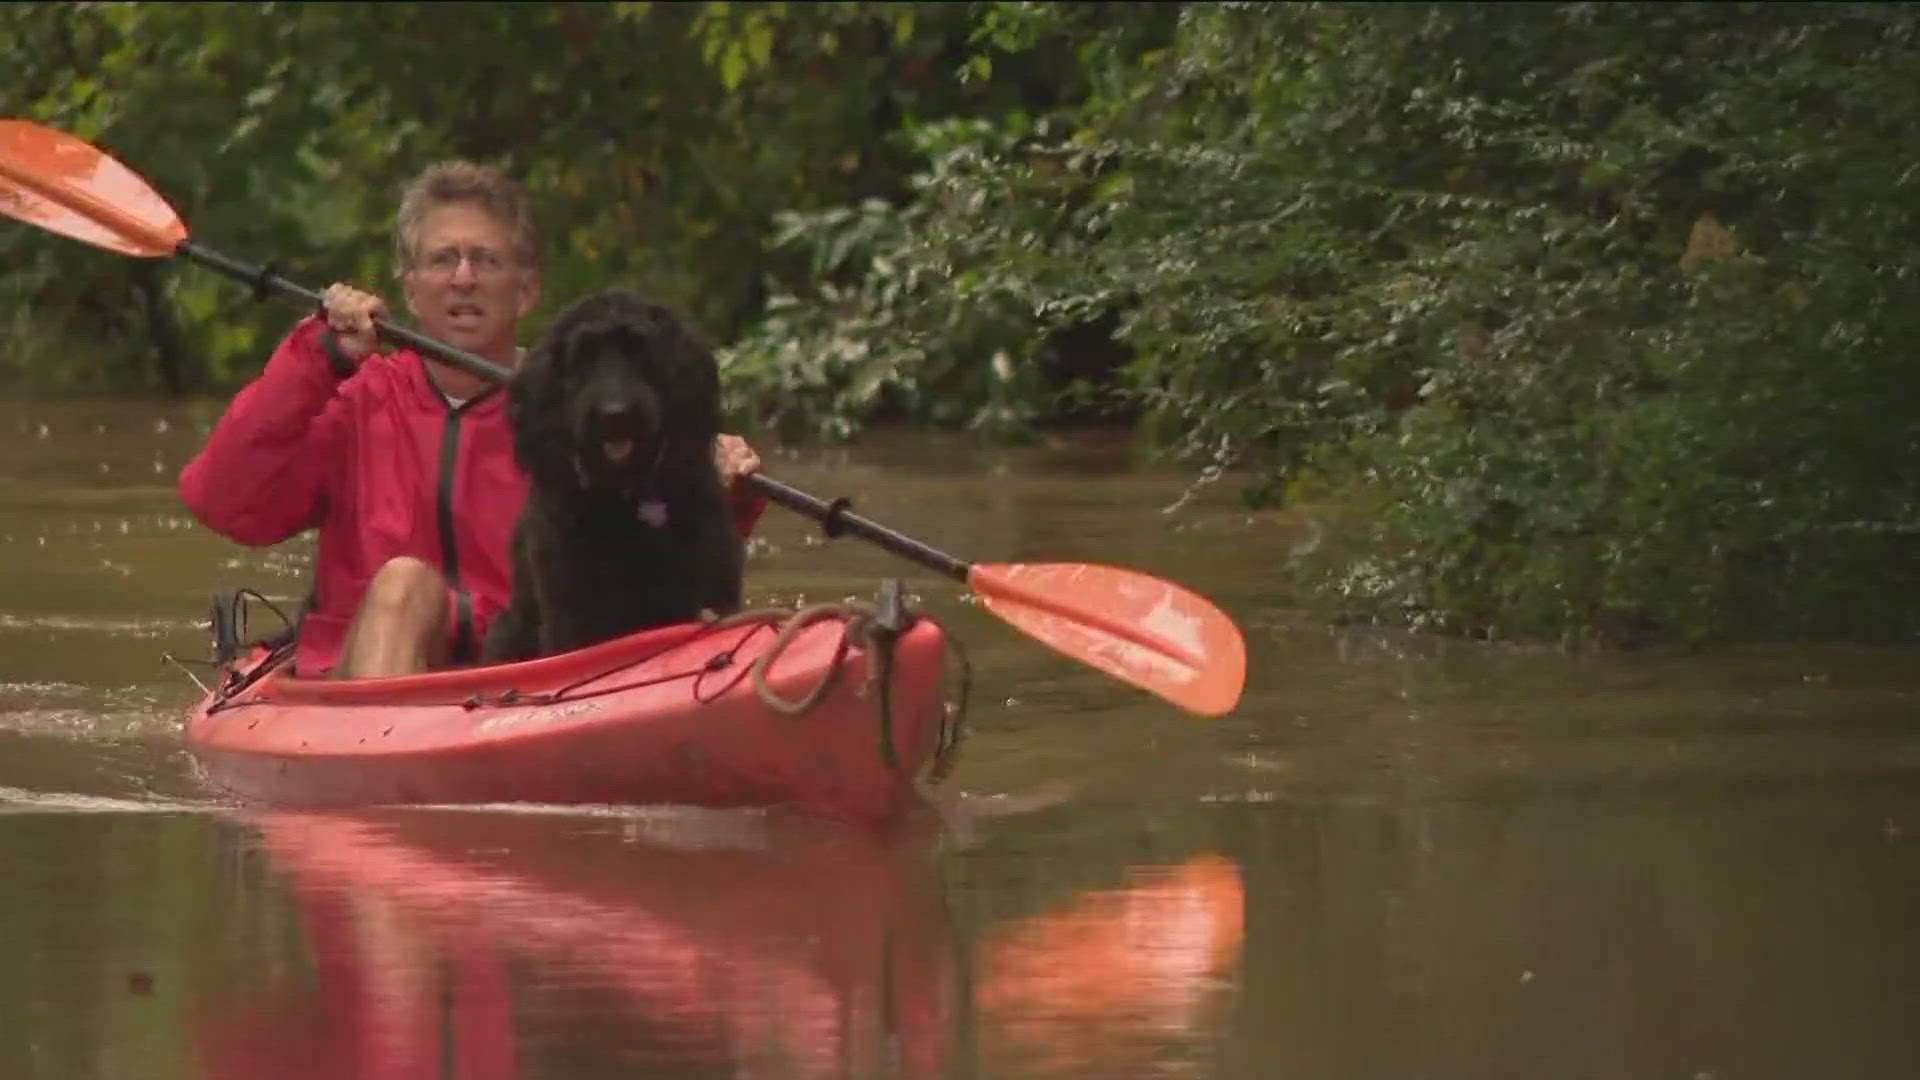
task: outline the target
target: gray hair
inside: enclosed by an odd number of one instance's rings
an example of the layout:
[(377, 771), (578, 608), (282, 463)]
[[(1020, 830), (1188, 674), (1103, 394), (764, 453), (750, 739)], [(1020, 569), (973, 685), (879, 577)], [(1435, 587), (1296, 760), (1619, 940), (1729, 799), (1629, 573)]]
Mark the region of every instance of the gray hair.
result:
[(478, 205), (506, 224), (514, 240), (516, 262), (536, 278), (541, 272), (541, 241), (530, 199), (523, 186), (496, 167), (455, 160), (431, 165), (409, 185), (402, 197), (395, 235), (396, 272), (411, 270), (417, 256), (419, 234), (425, 217), (430, 210), (443, 205), (463, 202)]

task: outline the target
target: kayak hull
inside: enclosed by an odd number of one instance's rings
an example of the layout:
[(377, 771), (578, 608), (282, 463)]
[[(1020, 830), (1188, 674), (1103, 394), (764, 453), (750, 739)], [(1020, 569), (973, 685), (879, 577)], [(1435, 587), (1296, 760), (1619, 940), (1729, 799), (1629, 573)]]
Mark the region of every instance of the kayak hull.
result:
[(885, 823), (916, 804), (914, 781), (940, 747), (945, 706), (940, 695), (946, 640), (936, 622), (916, 618), (881, 654), (844, 613), (779, 628), (772, 620), (715, 628), (689, 624), (646, 631), (552, 658), (386, 679), (352, 680), (301, 679), (278, 669), (257, 673), (271, 658), (259, 648), (221, 671), (222, 682), (187, 715), (186, 741), (209, 782), (247, 802), (294, 807), (412, 804), (532, 803), (645, 805), (676, 804), (721, 808), (785, 806), (865, 824)]

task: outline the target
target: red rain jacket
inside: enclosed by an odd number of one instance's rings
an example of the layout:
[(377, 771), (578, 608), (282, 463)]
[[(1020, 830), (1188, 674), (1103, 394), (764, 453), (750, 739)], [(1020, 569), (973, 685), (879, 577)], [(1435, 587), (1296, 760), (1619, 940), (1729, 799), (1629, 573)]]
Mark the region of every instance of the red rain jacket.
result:
[[(493, 618), (506, 606), (511, 590), (509, 539), (527, 492), (527, 480), (514, 461), (505, 393), (487, 392), (454, 409), (432, 381), (421, 359), (409, 350), (369, 355), (345, 380), (335, 374), (320, 346), (324, 321), (311, 316), (301, 320), (275, 350), (260, 377), (236, 394), (200, 453), (183, 469), (178, 486), (182, 499), (201, 524), (237, 543), (263, 548), (317, 528), (314, 588), (301, 628), (295, 664), (310, 677), (334, 666), (345, 634), (373, 574), (394, 556), (413, 556), (441, 569), (451, 586), (449, 624), (455, 660), (474, 658)], [(743, 535), (750, 532), (766, 501), (736, 485), (735, 512)]]

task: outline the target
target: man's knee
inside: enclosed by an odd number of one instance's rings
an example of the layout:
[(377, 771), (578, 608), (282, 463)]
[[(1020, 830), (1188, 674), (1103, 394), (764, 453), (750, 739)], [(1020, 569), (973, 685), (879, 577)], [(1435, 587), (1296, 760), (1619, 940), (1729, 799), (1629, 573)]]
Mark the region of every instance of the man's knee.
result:
[(429, 563), (415, 557), (399, 556), (384, 563), (370, 581), (362, 603), (363, 613), (377, 613), (386, 618), (405, 618), (409, 621), (438, 618), (444, 613), (447, 584), (441, 572)]
[(448, 585), (440, 571), (418, 558), (398, 557), (383, 564), (370, 581), (343, 644), (341, 657), (332, 674), (337, 678), (381, 677), (416, 673), (445, 665)]

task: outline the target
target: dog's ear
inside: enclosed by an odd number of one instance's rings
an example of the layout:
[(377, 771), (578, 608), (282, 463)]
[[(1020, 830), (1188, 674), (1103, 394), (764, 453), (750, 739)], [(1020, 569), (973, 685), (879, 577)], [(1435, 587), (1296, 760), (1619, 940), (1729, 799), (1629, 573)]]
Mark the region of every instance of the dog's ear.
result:
[(514, 459), (536, 484), (556, 490), (572, 481), (573, 473), (569, 435), (565, 427), (566, 358), (577, 336), (577, 325), (569, 313), (563, 313), (522, 360), (508, 388), (507, 414), (514, 431)]

